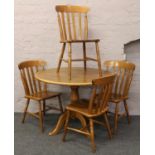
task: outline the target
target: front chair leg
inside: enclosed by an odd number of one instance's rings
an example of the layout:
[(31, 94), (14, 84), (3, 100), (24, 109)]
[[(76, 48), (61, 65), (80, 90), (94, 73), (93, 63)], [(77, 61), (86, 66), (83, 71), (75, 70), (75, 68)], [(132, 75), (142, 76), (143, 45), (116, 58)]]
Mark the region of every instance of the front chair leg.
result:
[(59, 72), (61, 65), (64, 53), (66, 45), (66, 43), (63, 43), (62, 49), (61, 52), (59, 59), (57, 70), (57, 74)]
[(63, 112), (63, 108), (61, 100), (61, 96), (59, 95), (58, 95), (59, 107), (62, 114)]
[(106, 125), (109, 137), (110, 140), (112, 137), (112, 135), (109, 122), (108, 120), (107, 113), (105, 113), (104, 116), (104, 118)]
[(119, 107), (119, 103), (117, 103), (115, 108), (115, 112), (114, 123), (114, 131), (116, 132), (118, 125), (118, 117)]
[(70, 118), (70, 111), (67, 111), (66, 122), (65, 120), (64, 130), (64, 134), (62, 140), (64, 143), (67, 133), (68, 128), (67, 130), (69, 120)]
[(83, 42), (83, 53), (84, 65), (84, 69), (86, 72), (86, 44), (87, 43)]
[(43, 102), (39, 101), (39, 121), (41, 132), (45, 131), (44, 130), (43, 123), (43, 116), (42, 107), (42, 103)]
[(101, 62), (99, 49), (99, 45), (98, 42), (95, 42), (96, 50), (97, 58), (98, 68), (99, 76), (102, 76), (102, 73)]
[(91, 142), (92, 152), (96, 152), (96, 146), (94, 140), (94, 124), (92, 119), (89, 119), (90, 129), (90, 136)]
[(131, 118), (129, 114), (128, 107), (125, 99), (124, 101), (124, 106), (126, 113), (128, 121), (128, 124), (132, 123), (131, 122)]
[(22, 121), (23, 124), (25, 121), (26, 116), (28, 107), (29, 105), (30, 99), (27, 99), (26, 105), (24, 111)]
[(68, 43), (68, 72), (69, 80), (71, 80), (71, 75), (72, 61), (72, 48), (71, 50), (72, 46), (71, 48), (71, 43)]

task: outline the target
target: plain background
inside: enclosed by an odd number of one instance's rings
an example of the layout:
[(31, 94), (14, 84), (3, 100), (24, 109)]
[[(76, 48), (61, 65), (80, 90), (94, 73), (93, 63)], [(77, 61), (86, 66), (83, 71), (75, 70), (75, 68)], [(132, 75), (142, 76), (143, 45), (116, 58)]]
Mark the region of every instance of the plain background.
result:
[[(0, 120), (1, 126), (0, 125), (1, 148), (0, 150), (1, 154), (6, 154), (10, 155), (14, 154), (14, 139), (13, 135), (14, 131), (14, 123), (13, 119), (14, 115), (14, 67), (14, 25), (14, 6), (12, 0), (6, 0), (4, 1), (0, 1), (0, 46), (0, 50), (1, 54), (0, 59), (1, 72), (0, 77), (0, 90), (1, 100), (0, 104), (1, 104)], [(155, 1), (147, 1), (141, 0), (141, 155), (151, 154), (155, 154), (154, 146), (155, 132), (154, 115), (154, 111), (155, 107), (154, 100), (155, 72), (154, 71), (155, 61), (154, 56), (155, 48), (154, 44), (155, 24), (154, 16), (155, 12), (154, 5), (155, 7)]]

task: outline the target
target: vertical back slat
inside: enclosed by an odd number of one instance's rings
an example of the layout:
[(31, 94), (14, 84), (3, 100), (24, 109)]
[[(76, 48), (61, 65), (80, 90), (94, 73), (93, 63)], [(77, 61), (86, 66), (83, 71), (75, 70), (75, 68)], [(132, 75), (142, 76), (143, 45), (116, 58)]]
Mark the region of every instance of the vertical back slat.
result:
[(26, 95), (30, 95), (30, 91), (28, 85), (26, 76), (25, 71), (23, 68), (22, 70), (20, 70), (22, 82), (23, 82), (24, 88)]
[(74, 35), (74, 40), (76, 40), (76, 30), (75, 17), (74, 13), (72, 13), (72, 22)]
[[(46, 93), (47, 91), (47, 85), (44, 81), (44, 86), (42, 87), (44, 87), (43, 89)], [(45, 70), (45, 66), (43, 66), (43, 70)]]
[(70, 13), (67, 13), (67, 19), (68, 29), (69, 35), (69, 39), (72, 40), (71, 25), (70, 20)]
[(100, 105), (99, 106), (98, 112), (101, 112), (102, 110), (103, 105), (104, 103), (105, 97), (107, 93), (107, 86), (103, 86), (100, 92), (101, 96), (99, 101), (98, 101)]
[(61, 41), (65, 40), (64, 37), (62, 24), (61, 19), (59, 13), (57, 13), (58, 18), (58, 22), (60, 31), (60, 35)]
[[(97, 101), (94, 106), (93, 109), (94, 110), (95, 110), (96, 113), (100, 111), (97, 110), (99, 110), (101, 98), (102, 97), (102, 93), (101, 92), (103, 88), (101, 87), (97, 87), (98, 92), (97, 93)], [(94, 108), (95, 108), (96, 109), (94, 109)]]
[(92, 110), (94, 102), (96, 95), (96, 87), (94, 87), (92, 91), (92, 93), (89, 104), (88, 110), (91, 114), (92, 112)]
[(122, 95), (123, 91), (124, 82), (125, 76), (125, 69), (122, 69), (121, 72), (121, 76), (119, 88), (119, 94)]
[(65, 19), (63, 11), (61, 14), (62, 21), (62, 25), (64, 37), (65, 40), (67, 40), (67, 35), (66, 30)]
[(81, 19), (82, 21), (81, 17), (81, 13), (77, 14), (79, 15), (79, 36), (81, 40), (82, 38), (82, 23)]
[(87, 14), (85, 12), (84, 23), (84, 39), (87, 40), (88, 38), (88, 21)]
[(108, 94), (107, 95), (108, 90), (108, 86), (106, 86), (108, 85), (104, 86), (104, 91), (102, 93), (101, 103), (100, 101), (101, 104), (100, 105), (99, 111), (101, 112), (104, 108), (106, 106), (104, 106), (106, 102), (106, 97)]
[(112, 84), (110, 83), (105, 87), (107, 87), (107, 91), (105, 91), (105, 97), (103, 99), (103, 103), (101, 108), (102, 110), (106, 107), (111, 93), (112, 89)]
[(133, 75), (133, 71), (132, 70), (128, 70), (128, 72), (126, 74), (127, 77), (126, 82), (124, 88), (124, 94), (122, 95), (126, 96), (128, 93), (128, 92), (132, 79)]
[(31, 72), (32, 78), (34, 89), (34, 93), (38, 93), (37, 92), (36, 80), (34, 76), (34, 72), (33, 67), (30, 68)]
[(33, 88), (32, 81), (30, 73), (29, 68), (26, 68), (27, 73), (29, 82), (30, 89), (32, 94), (34, 94)]
[[(41, 83), (38, 79), (37, 81), (38, 81), (39, 92), (41, 92)], [(37, 73), (39, 71), (38, 66), (35, 66)]]
[[(114, 93), (117, 94), (118, 92), (119, 83), (120, 79), (120, 69), (118, 69), (116, 78), (115, 83), (115, 88)], [(116, 67), (114, 67), (114, 71), (116, 71)]]

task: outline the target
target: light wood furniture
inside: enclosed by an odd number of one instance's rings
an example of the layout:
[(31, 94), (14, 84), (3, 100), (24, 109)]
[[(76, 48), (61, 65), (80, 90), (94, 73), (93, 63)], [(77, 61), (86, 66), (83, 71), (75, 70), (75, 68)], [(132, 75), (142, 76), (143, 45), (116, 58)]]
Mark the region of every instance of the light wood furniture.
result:
[(115, 131), (117, 130), (118, 122), (118, 116), (124, 116), (124, 114), (119, 114), (119, 103), (122, 102), (124, 103), (125, 113), (126, 116), (127, 114), (128, 123), (130, 123), (130, 117), (127, 104), (128, 95), (130, 86), (132, 81), (133, 75), (133, 73), (135, 69), (135, 65), (132, 63), (125, 61), (105, 61), (104, 64), (106, 71), (110, 71), (118, 73), (117, 74), (114, 85), (112, 96), (110, 100), (110, 102), (115, 103), (116, 105), (115, 110), (114, 127)]
[[(98, 72), (99, 76), (102, 76), (102, 72), (100, 59), (99, 48), (99, 39), (88, 39), (88, 21), (87, 14), (89, 10), (89, 8), (84, 6), (78, 6), (62, 5), (58, 5), (54, 8), (56, 8), (58, 19), (60, 34), (60, 43), (62, 43), (62, 48), (60, 56), (58, 63), (57, 72), (59, 72), (61, 65), (62, 61), (68, 63), (68, 76), (70, 80), (72, 77), (71, 71), (72, 69), (72, 61), (83, 61), (84, 63), (84, 68), (86, 71), (87, 67), (87, 61), (96, 61), (98, 65)], [(82, 43), (83, 47), (83, 58), (73, 59), (72, 58), (72, 44), (75, 43)], [(96, 53), (96, 58), (92, 58), (87, 56), (86, 53), (86, 43), (95, 43)], [(63, 59), (64, 54), (66, 46), (66, 43), (68, 46), (68, 59)]]
[[(71, 102), (75, 102), (79, 101), (79, 98), (78, 87), (83, 86), (91, 86), (92, 84), (92, 80), (98, 78), (98, 69), (89, 68), (88, 67), (86, 72), (84, 69), (85, 68), (73, 67), (72, 76), (73, 77), (70, 81), (67, 76), (67, 72), (68, 68), (67, 67), (65, 68), (61, 68), (61, 72), (57, 73), (57, 68), (49, 69), (45, 71), (41, 71), (36, 73), (35, 76), (38, 80), (51, 84), (56, 84), (65, 86), (69, 86), (71, 90), (71, 94), (70, 98)], [(66, 119), (67, 114), (65, 111), (59, 118), (57, 123), (55, 127), (49, 133), (49, 135), (55, 135), (60, 131), (64, 124)], [(81, 123), (83, 128), (87, 127), (86, 126), (86, 122), (82, 115), (81, 115), (77, 113), (74, 117), (75, 117), (80, 120)], [(104, 72), (102, 76), (104, 77), (105, 76), (111, 75), (111, 73), (105, 72)]]
[[(67, 135), (68, 130), (74, 131), (88, 136), (89, 138), (90, 136), (92, 151), (94, 152), (96, 151), (96, 147), (94, 141), (94, 123), (97, 123), (106, 127), (108, 131), (109, 137), (110, 139), (112, 136), (111, 131), (109, 123), (107, 116), (108, 106), (108, 101), (110, 97), (112, 91), (112, 87), (115, 77), (115, 73), (114, 75), (108, 76), (101, 78), (93, 80), (92, 83), (93, 87), (91, 96), (89, 101), (87, 102), (80, 103), (74, 102), (76, 103), (70, 103), (66, 108), (67, 112), (67, 116), (64, 129), (63, 141), (65, 141), (66, 133)], [(78, 113), (88, 118), (89, 122), (89, 126), (90, 132), (87, 128), (87, 130), (74, 128), (69, 126), (69, 121), (72, 112), (74, 113)], [(104, 117), (104, 121), (99, 121), (95, 119), (98, 117), (100, 116)], [(105, 120), (105, 124), (103, 123)]]
[[(62, 112), (63, 112), (63, 109), (60, 96), (61, 94), (56, 92), (52, 92), (47, 90), (47, 84), (45, 83), (39, 82), (41, 81), (36, 80), (34, 76), (36, 72), (40, 71), (45, 69), (46, 62), (41, 60), (29, 60), (31, 61), (27, 61), (21, 62), (18, 66), (20, 71), (21, 77), (25, 92), (25, 97), (27, 100), (23, 116), (22, 123), (24, 123), (26, 115), (27, 114), (29, 114), (39, 119), (40, 121), (40, 126), (42, 133), (43, 131), (43, 113), (45, 116), (45, 112), (52, 109), (58, 110)], [(27, 112), (30, 101), (31, 100), (33, 100), (38, 101), (39, 111), (40, 112), (35, 113)], [(48, 99), (55, 98), (53, 97), (58, 97), (59, 105), (60, 108), (53, 107), (49, 105), (46, 105), (46, 100)]]

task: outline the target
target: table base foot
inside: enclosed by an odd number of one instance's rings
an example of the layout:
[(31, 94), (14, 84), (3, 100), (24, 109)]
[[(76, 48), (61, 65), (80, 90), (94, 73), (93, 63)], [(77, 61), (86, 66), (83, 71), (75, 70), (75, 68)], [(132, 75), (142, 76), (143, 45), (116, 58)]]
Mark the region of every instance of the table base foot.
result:
[(55, 127), (54, 126), (54, 130), (53, 128), (49, 133), (49, 136), (57, 135), (60, 131), (61, 129), (64, 125), (66, 118), (67, 114), (65, 111), (59, 118), (57, 123)]
[[(67, 114), (67, 112), (64, 112), (59, 118), (57, 123), (55, 127), (54, 126), (54, 130), (53, 128), (49, 133), (49, 136), (57, 135), (63, 127), (64, 126)], [(81, 122), (82, 128), (80, 129), (84, 129), (87, 130), (87, 126), (85, 118), (80, 114), (78, 113), (72, 113), (73, 115), (74, 120), (76, 118)]]

